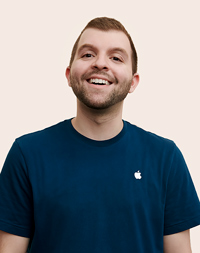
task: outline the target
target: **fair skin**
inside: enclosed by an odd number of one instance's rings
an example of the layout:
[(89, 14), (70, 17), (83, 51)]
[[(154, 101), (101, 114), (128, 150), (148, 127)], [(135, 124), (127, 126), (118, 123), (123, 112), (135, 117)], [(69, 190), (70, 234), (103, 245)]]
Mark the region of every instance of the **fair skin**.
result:
[(26, 253), (28, 246), (29, 242), (29, 238), (27, 238), (10, 234), (0, 230), (0, 252), (3, 253)]
[(190, 230), (188, 230), (175, 234), (164, 236), (164, 253), (192, 253), (190, 241)]
[[(78, 49), (72, 66), (66, 70), (66, 75), (69, 85), (81, 94), (84, 92), (88, 103), (86, 104), (77, 98), (77, 115), (72, 121), (74, 128), (83, 135), (94, 140), (107, 140), (117, 135), (123, 129), (122, 117), (123, 101), (117, 101), (113, 104), (109, 99), (113, 94), (120, 98), (123, 93), (132, 93), (138, 85), (139, 79), (139, 74), (132, 74), (131, 50), (129, 40), (124, 33), (117, 31), (112, 31), (105, 32), (90, 28), (85, 30), (79, 42)], [(191, 253), (189, 230), (172, 235), (164, 236), (164, 253)], [(0, 253), (25, 253), (30, 239), (13, 235), (0, 231)], [(104, 80), (104, 82), (109, 81), (109, 85), (100, 85), (92, 84), (92, 79)], [(75, 82), (71, 83), (70, 76), (75, 77)], [(110, 105), (108, 108), (104, 106), (109, 101)]]
[[(68, 80), (69, 86), (72, 86), (70, 79), (70, 74), (77, 77), (82, 89), (86, 89), (85, 90), (92, 103), (100, 105), (110, 97), (112, 93), (119, 93), (123, 91), (123, 83), (130, 82), (130, 86), (127, 91), (127, 93), (132, 93), (137, 86), (139, 79), (139, 74), (132, 74), (131, 49), (129, 41), (123, 32), (115, 31), (104, 32), (99, 30), (89, 28), (91, 29), (86, 29), (80, 39), (76, 55), (71, 68), (68, 67), (66, 71), (66, 76)], [(109, 139), (117, 135), (123, 129), (122, 114), (123, 100), (105, 109), (94, 109), (87, 106), (77, 98), (77, 116), (73, 119), (72, 123), (77, 131), (89, 138), (97, 140), (104, 140)], [(95, 85), (88, 82), (88, 79), (100, 79), (111, 82), (111, 85)], [(87, 75), (86, 80), (80, 81), (83, 74)], [(89, 75), (95, 71), (100, 73)]]
[[(165, 236), (164, 237), (164, 253), (192, 253), (190, 243), (190, 239), (189, 230), (183, 232), (171, 235)], [(0, 252), (3, 253), (25, 253), (27, 250), (29, 242), (29, 238), (22, 237), (14, 235), (1, 231), (0, 232)]]

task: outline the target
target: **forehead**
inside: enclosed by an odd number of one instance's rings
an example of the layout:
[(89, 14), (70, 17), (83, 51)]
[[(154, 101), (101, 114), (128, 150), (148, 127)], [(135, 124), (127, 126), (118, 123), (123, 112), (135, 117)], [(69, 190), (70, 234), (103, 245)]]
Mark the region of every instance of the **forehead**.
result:
[(127, 36), (121, 31), (113, 30), (103, 31), (98, 29), (92, 28), (87, 28), (83, 33), (80, 38), (78, 45), (77, 52), (83, 45), (88, 44), (90, 44), (100, 50), (112, 50), (112, 48), (120, 48), (126, 51), (129, 56), (131, 57), (131, 48), (129, 40)]

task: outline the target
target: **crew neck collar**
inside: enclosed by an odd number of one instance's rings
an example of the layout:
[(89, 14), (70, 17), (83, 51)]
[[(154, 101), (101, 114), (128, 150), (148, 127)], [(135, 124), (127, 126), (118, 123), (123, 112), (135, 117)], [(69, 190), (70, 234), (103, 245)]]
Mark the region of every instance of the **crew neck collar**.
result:
[(123, 127), (119, 134), (118, 134), (114, 137), (110, 139), (101, 141), (97, 140), (94, 140), (87, 137), (81, 134), (74, 128), (72, 124), (72, 119), (73, 119), (72, 117), (69, 121), (70, 130), (74, 137), (75, 138), (80, 141), (85, 143), (86, 144), (94, 146), (102, 147), (104, 146), (108, 146), (113, 144), (117, 142), (121, 139), (122, 139), (126, 132), (127, 125), (126, 121), (123, 120)]

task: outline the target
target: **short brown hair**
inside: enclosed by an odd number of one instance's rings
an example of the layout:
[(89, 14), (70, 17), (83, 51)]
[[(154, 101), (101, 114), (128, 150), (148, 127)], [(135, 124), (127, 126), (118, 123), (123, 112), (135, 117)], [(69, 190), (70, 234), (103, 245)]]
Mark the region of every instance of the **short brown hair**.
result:
[(80, 38), (84, 31), (88, 28), (93, 28), (98, 29), (103, 31), (114, 30), (122, 31), (128, 38), (131, 46), (132, 52), (132, 70), (133, 74), (137, 72), (137, 64), (138, 62), (137, 53), (131, 37), (123, 25), (118, 21), (112, 18), (103, 17), (99, 17), (90, 21), (82, 31), (78, 38), (77, 39), (73, 47), (71, 55), (70, 62), (69, 66), (71, 67), (72, 64), (75, 56)]

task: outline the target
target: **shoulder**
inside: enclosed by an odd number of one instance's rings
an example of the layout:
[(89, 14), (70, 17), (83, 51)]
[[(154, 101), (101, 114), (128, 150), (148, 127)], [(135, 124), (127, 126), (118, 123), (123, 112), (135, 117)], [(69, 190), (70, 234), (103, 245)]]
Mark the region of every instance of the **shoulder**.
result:
[(127, 129), (127, 131), (130, 137), (133, 141), (137, 143), (138, 146), (143, 146), (141, 147), (145, 150), (148, 149), (154, 152), (157, 151), (157, 152), (166, 150), (170, 150), (171, 152), (175, 151), (173, 150), (178, 148), (177, 147), (173, 140), (163, 137), (149, 131), (143, 129), (139, 127), (128, 122), (125, 122)]
[(24, 150), (34, 148), (34, 149), (37, 148), (37, 149), (41, 147), (48, 146), (56, 142), (58, 142), (64, 138), (64, 135), (67, 135), (69, 131), (70, 127), (69, 128), (70, 124), (69, 125), (70, 120), (65, 120), (63, 121), (58, 123), (41, 130), (23, 135), (17, 138), (16, 137), (15, 143), (17, 143), (20, 148)]

